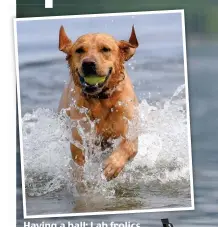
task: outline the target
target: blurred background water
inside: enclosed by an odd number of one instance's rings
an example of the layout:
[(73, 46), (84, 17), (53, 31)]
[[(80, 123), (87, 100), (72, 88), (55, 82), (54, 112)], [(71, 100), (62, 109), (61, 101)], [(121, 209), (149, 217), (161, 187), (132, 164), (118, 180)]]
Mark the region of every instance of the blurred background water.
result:
[(38, 107), (43, 107), (53, 109), (57, 108), (57, 103), (63, 88), (63, 82), (68, 80), (69, 74), (64, 57), (64, 54), (58, 50), (58, 34), (60, 26), (63, 24), (69, 37), (76, 39), (82, 34), (99, 32), (112, 34), (117, 40), (128, 40), (131, 32), (131, 27), (134, 24), (141, 47), (137, 49), (137, 55), (127, 62), (126, 66), (132, 81), (136, 88), (137, 95), (141, 101), (144, 97), (149, 101), (171, 97), (178, 86), (184, 84), (183, 53), (182, 26), (182, 21), (180, 12), (175, 14), (125, 16), (119, 17), (83, 18), (55, 20), (31, 21), (20, 21), (17, 26), (18, 36), (19, 60), (20, 78), (22, 109), (22, 115)]
[[(188, 37), (187, 41), (189, 78), (189, 84), (191, 111), (192, 141), (194, 173), (195, 197), (195, 211), (158, 213), (152, 214), (111, 215), (100, 217), (80, 217), (74, 218), (54, 219), (58, 222), (77, 221), (84, 220), (97, 222), (102, 220), (110, 222), (111, 221), (123, 222), (125, 220), (139, 222), (144, 226), (160, 226), (160, 218), (169, 217), (170, 221), (176, 226), (217, 226), (218, 221), (217, 214), (217, 182), (218, 177), (216, 164), (218, 159), (217, 150), (217, 127), (218, 123), (216, 99), (218, 90), (217, 87), (217, 60), (218, 46), (216, 38), (217, 32), (216, 19), (217, 11), (217, 5), (215, 1), (208, 1), (211, 3), (206, 6), (201, 2), (197, 2), (198, 6), (194, 5), (190, 2), (186, 4), (170, 4), (159, 5), (151, 4), (145, 9), (163, 9), (175, 8), (186, 8)], [(17, 193), (18, 197), (17, 210), (18, 226), (23, 226), (22, 213), (22, 197), (20, 189), (20, 167), (18, 162), (17, 171), (18, 169), (18, 189)], [(139, 9), (140, 4), (134, 8), (133, 4), (129, 4), (132, 12), (135, 8)], [(118, 10), (119, 6), (112, 8)], [(33, 15), (33, 11), (28, 13)], [(40, 14), (39, 9), (36, 13)], [(19, 14), (22, 15), (22, 9)], [(47, 220), (51, 222), (54, 220)]]

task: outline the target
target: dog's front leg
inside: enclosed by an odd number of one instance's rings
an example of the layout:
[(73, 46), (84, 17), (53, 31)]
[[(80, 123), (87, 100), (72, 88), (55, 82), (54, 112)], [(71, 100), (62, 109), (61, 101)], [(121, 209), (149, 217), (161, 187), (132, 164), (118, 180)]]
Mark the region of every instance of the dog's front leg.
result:
[(76, 146), (71, 143), (70, 146), (72, 157), (73, 159), (78, 165), (83, 166), (85, 162), (85, 158), (83, 152), (82, 153), (81, 149), (77, 148)]
[[(85, 157), (82, 150), (76, 146), (74, 144), (70, 143), (70, 148), (73, 160), (74, 160), (78, 165), (83, 166), (85, 162)], [(72, 136), (73, 140), (74, 140), (81, 143), (81, 138), (78, 133), (77, 130), (78, 129), (73, 129), (72, 134)]]
[(105, 176), (108, 181), (112, 179), (117, 177), (124, 167), (128, 160), (134, 158), (137, 153), (138, 147), (138, 139), (132, 141), (125, 139), (123, 139), (117, 149), (112, 152), (112, 153), (105, 162), (104, 165), (104, 172)]
[[(71, 143), (74, 141), (80, 144), (82, 144), (82, 139), (78, 132), (78, 130), (76, 126), (72, 127), (72, 140), (73, 140), (70, 144), (70, 148), (73, 160), (79, 165), (82, 166), (85, 164), (85, 156), (83, 151), (79, 146), (78, 148), (76, 143)], [(72, 107), (71, 106), (70, 113), (71, 120), (77, 121), (82, 119), (86, 116), (85, 115), (80, 113), (76, 108)], [(80, 121), (80, 126), (85, 130), (89, 130), (86, 128), (88, 128), (87, 124), (82, 121), (81, 123)]]

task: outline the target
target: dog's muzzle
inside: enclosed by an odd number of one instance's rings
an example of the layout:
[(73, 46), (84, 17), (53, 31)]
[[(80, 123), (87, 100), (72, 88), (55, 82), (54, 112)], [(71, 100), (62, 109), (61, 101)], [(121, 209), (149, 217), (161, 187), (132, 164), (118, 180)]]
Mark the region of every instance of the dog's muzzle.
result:
[[(91, 68), (87, 69), (87, 67), (85, 70), (83, 69), (84, 76), (80, 75), (78, 71), (80, 81), (82, 88), (83, 92), (89, 94), (101, 92), (102, 89), (106, 83), (109, 77), (112, 72), (112, 68), (109, 68), (108, 73), (105, 77), (104, 81), (102, 82), (98, 82), (98, 81), (102, 81), (102, 76), (97, 75), (96, 70), (94, 68), (90, 69)], [(90, 84), (89, 81), (93, 81), (95, 82)], [(85, 71), (87, 73), (86, 74), (84, 73)], [(88, 75), (87, 72), (88, 72), (89, 72)], [(99, 80), (98, 79), (99, 77)]]

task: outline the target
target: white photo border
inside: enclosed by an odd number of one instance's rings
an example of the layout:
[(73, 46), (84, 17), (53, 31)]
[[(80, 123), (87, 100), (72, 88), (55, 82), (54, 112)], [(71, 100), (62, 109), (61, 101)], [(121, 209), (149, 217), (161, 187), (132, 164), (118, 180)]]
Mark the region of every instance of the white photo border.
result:
[[(55, 16), (41, 17), (19, 18), (14, 18), (14, 33), (15, 49), (16, 57), (15, 55), (16, 63), (17, 89), (18, 107), (19, 129), (20, 146), (21, 162), (22, 183), (23, 203), (23, 211), (24, 219), (29, 219), (59, 217), (87, 216), (101, 215), (114, 214), (124, 214), (143, 213), (158, 212), (181, 211), (195, 210), (194, 199), (193, 172), (192, 156), (191, 135), (190, 115), (188, 78), (187, 59), (186, 41), (185, 22), (185, 14), (183, 9), (176, 10), (170, 10), (152, 11), (117, 13), (93, 14), (80, 15), (66, 16)], [(22, 21), (48, 20), (59, 19), (66, 19), (98, 17), (123, 16), (135, 16), (139, 15), (160, 14), (171, 14), (174, 13), (181, 13), (182, 27), (183, 48), (184, 70), (185, 83), (186, 97), (186, 105), (187, 109), (186, 114), (188, 130), (189, 160), (190, 183), (191, 205), (190, 207), (174, 208), (169, 208), (149, 209), (139, 210), (117, 211), (106, 211), (92, 212), (74, 213), (58, 214), (36, 215), (27, 215), (26, 204), (25, 182), (24, 169), (23, 145), (22, 126), (21, 108), (20, 85), (19, 70), (18, 51), (17, 28), (17, 22)]]

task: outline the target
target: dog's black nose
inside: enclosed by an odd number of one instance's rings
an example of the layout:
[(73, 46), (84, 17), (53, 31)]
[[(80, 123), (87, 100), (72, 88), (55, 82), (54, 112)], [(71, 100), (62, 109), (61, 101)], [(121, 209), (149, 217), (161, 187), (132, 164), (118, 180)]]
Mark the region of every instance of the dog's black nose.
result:
[(86, 58), (88, 59), (84, 59), (82, 65), (82, 69), (84, 74), (87, 75), (96, 74), (96, 64), (94, 60), (90, 59)]

